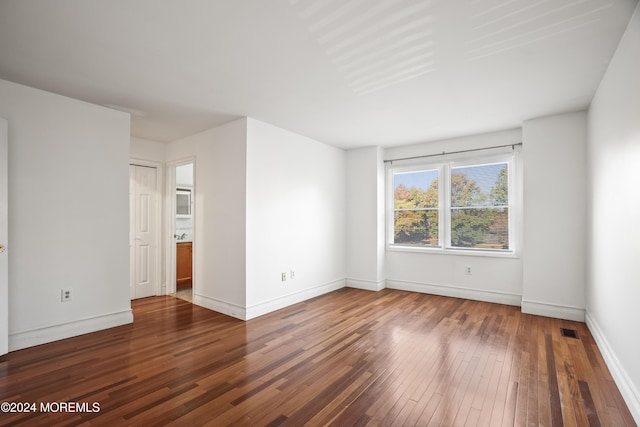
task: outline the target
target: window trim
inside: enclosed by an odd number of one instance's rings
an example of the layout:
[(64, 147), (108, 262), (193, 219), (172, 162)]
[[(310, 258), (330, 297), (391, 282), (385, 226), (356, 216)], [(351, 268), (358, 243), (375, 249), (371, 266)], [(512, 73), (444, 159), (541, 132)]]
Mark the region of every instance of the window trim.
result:
[[(407, 164), (394, 165), (388, 164), (386, 170), (386, 247), (387, 251), (478, 256), (495, 257), (518, 258), (520, 254), (519, 242), (521, 233), (518, 227), (522, 207), (521, 188), (522, 183), (519, 150), (515, 151), (511, 150), (507, 153), (470, 156), (440, 159), (440, 161), (412, 161)], [(509, 249), (503, 250), (480, 248), (464, 248), (451, 246), (451, 172), (453, 168), (488, 165), (500, 163), (507, 163), (508, 171), (508, 201), (507, 208), (509, 212)], [(438, 231), (438, 246), (417, 246), (394, 244), (394, 175), (398, 173), (417, 172), (416, 171), (437, 170), (439, 183), (438, 194), (439, 206)]]

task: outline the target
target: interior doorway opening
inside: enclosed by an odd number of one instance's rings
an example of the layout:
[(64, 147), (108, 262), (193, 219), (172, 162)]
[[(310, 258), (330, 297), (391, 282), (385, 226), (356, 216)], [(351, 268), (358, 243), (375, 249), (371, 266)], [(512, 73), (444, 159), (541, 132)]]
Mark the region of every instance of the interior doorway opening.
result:
[(193, 161), (175, 165), (174, 182), (171, 183), (173, 206), (172, 211), (173, 239), (171, 260), (172, 264), (171, 285), (172, 295), (185, 301), (193, 302), (194, 280), (194, 265), (193, 260), (194, 238), (194, 202), (195, 198), (194, 165)]

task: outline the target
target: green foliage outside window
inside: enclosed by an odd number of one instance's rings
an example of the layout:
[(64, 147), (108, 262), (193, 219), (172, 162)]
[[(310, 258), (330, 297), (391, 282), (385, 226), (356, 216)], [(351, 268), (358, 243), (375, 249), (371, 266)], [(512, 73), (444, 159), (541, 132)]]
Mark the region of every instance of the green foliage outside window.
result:
[[(452, 247), (496, 249), (509, 249), (508, 210), (508, 169), (506, 164), (501, 164), (499, 173), (490, 189), (483, 191), (480, 184), (466, 174), (453, 172), (451, 176), (451, 225), (450, 234)], [(426, 190), (414, 187), (406, 188), (402, 183), (396, 187), (394, 193), (394, 243), (402, 245), (427, 246), (439, 246), (438, 232), (439, 213), (438, 204), (438, 178)], [(486, 189), (491, 183), (487, 184), (485, 176), (483, 183)], [(482, 172), (480, 168), (487, 167), (481, 164), (476, 171)]]
[(395, 227), (394, 242), (398, 244), (407, 244), (427, 246), (438, 246), (438, 181), (436, 178), (431, 185), (426, 191), (415, 187), (408, 189), (402, 184), (395, 188), (394, 197), (394, 204), (395, 209), (407, 209), (405, 210), (396, 211), (394, 221)]

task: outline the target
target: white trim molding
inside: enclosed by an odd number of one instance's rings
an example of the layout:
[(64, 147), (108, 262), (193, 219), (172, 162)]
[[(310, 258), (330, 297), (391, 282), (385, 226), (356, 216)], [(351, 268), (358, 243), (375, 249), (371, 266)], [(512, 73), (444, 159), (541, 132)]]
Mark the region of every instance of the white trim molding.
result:
[(198, 294), (194, 292), (194, 304), (241, 320), (247, 320), (246, 315), (246, 308), (240, 305)]
[(133, 323), (133, 314), (131, 309), (118, 312), (106, 314), (54, 325), (42, 327), (24, 331), (14, 332), (9, 335), (9, 350), (14, 351), (38, 345), (60, 340), (127, 324)]
[(354, 288), (359, 289), (371, 291), (380, 291), (386, 287), (386, 280), (377, 281), (368, 280), (364, 279), (360, 279), (346, 278), (346, 287)]
[(599, 326), (594, 318), (587, 311), (585, 315), (585, 322), (593, 337), (611, 373), (613, 378), (621, 393), (635, 421), (640, 425), (640, 392), (633, 383), (628, 374), (616, 355), (602, 330)]
[(460, 298), (479, 301), (510, 305), (516, 306), (520, 306), (521, 295), (514, 294), (496, 291), (483, 290), (460, 287), (415, 282), (396, 280), (392, 280), (386, 279), (386, 288), (408, 291)]
[(574, 321), (583, 322), (585, 321), (585, 309), (577, 307), (537, 301), (527, 300), (522, 298), (521, 304), (522, 310), (521, 308), (522, 313), (531, 314)]
[(345, 287), (345, 279), (340, 279), (296, 292), (266, 301), (255, 304), (246, 308), (246, 320), (252, 319), (294, 304), (319, 296)]

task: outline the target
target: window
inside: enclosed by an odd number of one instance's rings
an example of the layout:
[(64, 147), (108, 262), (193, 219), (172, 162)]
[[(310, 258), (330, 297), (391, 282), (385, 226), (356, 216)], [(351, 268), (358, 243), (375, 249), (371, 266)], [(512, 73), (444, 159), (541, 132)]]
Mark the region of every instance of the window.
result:
[(514, 175), (514, 156), (510, 155), (469, 162), (450, 161), (441, 163), (409, 166), (390, 166), (392, 197), (388, 197), (394, 206), (389, 206), (390, 217), (388, 221), (388, 242), (393, 247), (423, 248), (429, 250), (464, 250), (514, 253), (515, 242), (513, 229)]
[(452, 167), (450, 175), (451, 201), (450, 215), (451, 219), (451, 239), (450, 246), (461, 248), (509, 249), (508, 190), (508, 163), (495, 163), (461, 167)]
[(394, 174), (394, 243), (399, 245), (422, 246), (429, 246), (434, 247), (439, 246), (439, 195), (438, 191), (439, 171), (434, 169), (421, 171), (407, 172)]

